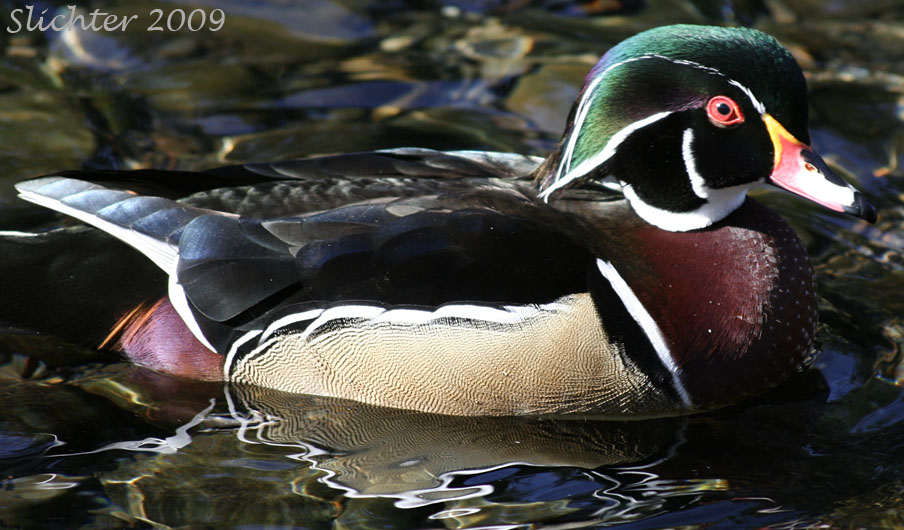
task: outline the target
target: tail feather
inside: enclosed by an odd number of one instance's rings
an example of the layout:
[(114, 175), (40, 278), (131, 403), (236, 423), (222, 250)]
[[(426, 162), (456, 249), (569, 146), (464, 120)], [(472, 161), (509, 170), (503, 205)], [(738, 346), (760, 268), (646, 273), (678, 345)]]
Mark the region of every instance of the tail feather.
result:
[(102, 232), (81, 226), (34, 234), (8, 232), (0, 234), (0, 275), (4, 280), (0, 285), (0, 333), (54, 335), (74, 344), (98, 347), (110, 333), (120, 318), (139, 305), (166, 296), (166, 276), (142, 255)]
[(23, 182), (16, 185), (21, 198), (68, 215), (100, 229), (138, 250), (169, 275), (168, 290), (169, 299), (190, 330), (200, 342), (210, 350), (214, 350), (198, 324), (183, 290), (177, 279), (176, 271), (179, 260), (179, 240), (183, 229), (195, 219), (214, 213), (220, 216), (230, 215), (185, 205), (172, 200), (158, 197), (139, 196), (127, 191), (108, 189), (96, 184), (66, 177), (52, 176)]
[(92, 183), (64, 177), (52, 176), (27, 181), (15, 184), (21, 198), (68, 215), (101, 229), (140, 251), (147, 256), (159, 267), (165, 271), (172, 271), (177, 255), (178, 240), (182, 229), (195, 218), (210, 213), (208, 210), (186, 206), (175, 201), (157, 197), (138, 196), (128, 191), (108, 189)]

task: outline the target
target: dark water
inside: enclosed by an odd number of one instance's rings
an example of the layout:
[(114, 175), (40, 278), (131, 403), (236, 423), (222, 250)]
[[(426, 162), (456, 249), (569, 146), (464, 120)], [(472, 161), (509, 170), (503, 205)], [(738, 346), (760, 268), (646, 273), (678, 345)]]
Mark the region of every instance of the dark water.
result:
[[(770, 191), (764, 200), (789, 219), (805, 241), (818, 271), (821, 295), (817, 366), (757, 400), (711, 414), (657, 421), (620, 423), (583, 420), (446, 418), (242, 388), (187, 384), (53, 342), (6, 340), (0, 354), (0, 526), (18, 528), (577, 528), (621, 525), (633, 528), (690, 527), (903, 527), (904, 514), (904, 407), (902, 349), (904, 342), (904, 205), (904, 9), (897, 0), (643, 1), (396, 2), (316, 0), (293, 7), (271, 0), (258, 2), (94, 2), (83, 7), (139, 17), (127, 30), (95, 33), (0, 32), (0, 213), (5, 229), (23, 229), (36, 222), (34, 210), (15, 200), (11, 183), (34, 174), (79, 167), (166, 167), (196, 169), (236, 162), (409, 145), (447, 149), (490, 149), (543, 155), (557, 139), (581, 80), (596, 58), (614, 43), (644, 28), (678, 22), (752, 25), (776, 35), (792, 50), (809, 75), (813, 142), (835, 168), (868, 192), (881, 211), (879, 224), (869, 226)], [(222, 9), (227, 21), (221, 30), (147, 32), (153, 10), (191, 9)], [(19, 3), (2, 2), (5, 28)]]

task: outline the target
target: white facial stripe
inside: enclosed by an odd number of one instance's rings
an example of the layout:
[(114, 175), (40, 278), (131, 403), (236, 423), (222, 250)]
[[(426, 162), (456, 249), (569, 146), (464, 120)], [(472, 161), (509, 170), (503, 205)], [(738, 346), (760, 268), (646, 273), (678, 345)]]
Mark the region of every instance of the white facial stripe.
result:
[(678, 64), (690, 66), (714, 75), (724, 77), (728, 83), (740, 89), (749, 99), (751, 103), (761, 115), (766, 114), (765, 106), (753, 94), (751, 90), (739, 82), (729, 77), (717, 69), (713, 67), (706, 66), (692, 61), (671, 59), (664, 56), (654, 56)]
[(751, 103), (761, 115), (766, 113), (765, 107), (753, 94), (751, 90), (739, 82), (729, 77), (717, 69), (713, 67), (706, 66), (689, 60), (681, 60), (673, 59), (663, 56), (656, 55), (655, 57), (663, 59), (678, 64), (690, 66), (714, 75), (717, 75), (726, 79), (728, 83), (740, 89), (749, 99)]
[[(659, 57), (652, 55), (644, 55), (615, 63), (609, 66), (595, 77), (588, 85), (578, 104), (575, 120), (566, 143), (566, 148), (563, 154), (552, 186), (546, 189), (540, 196), (546, 202), (551, 193), (577, 178), (584, 175), (593, 167), (605, 161), (611, 154), (603, 158), (600, 154), (591, 158), (597, 161), (595, 165), (585, 169), (583, 173), (571, 172), (571, 166), (574, 150), (592, 101), (592, 95), (607, 73), (615, 68), (632, 62)], [(602, 150), (607, 151), (615, 138), (614, 136)], [(614, 144), (611, 149), (613, 153), (618, 144)], [(621, 138), (618, 142), (619, 143), (625, 138)]]
[(693, 404), (681, 380), (681, 370), (676, 366), (674, 359), (658, 325), (611, 263), (598, 258), (597, 263), (599, 271), (610, 284), (629, 313), (647, 337), (664, 367), (668, 370), (672, 377), (674, 387), (686, 407), (691, 408)]
[(650, 124), (658, 121), (670, 115), (672, 111), (668, 111), (655, 114), (641, 120), (632, 123), (620, 130), (612, 136), (603, 149), (595, 155), (579, 164), (575, 169), (568, 172), (563, 177), (559, 178), (550, 186), (539, 195), (546, 202), (551, 193), (588, 173), (603, 163), (614, 155), (617, 148), (630, 134)]
[(710, 188), (703, 177), (698, 172), (696, 166), (696, 159), (693, 152), (693, 146), (694, 134), (692, 129), (688, 128), (683, 132), (682, 147), (682, 154), (686, 169), (694, 194), (701, 199), (714, 203), (723, 203), (728, 205), (724, 208), (715, 208), (716, 204), (707, 211), (707, 215), (710, 219), (710, 224), (721, 219), (740, 205), (750, 186), (747, 184), (722, 188)]
[(577, 141), (589, 110), (593, 94), (607, 73), (615, 68), (632, 62), (649, 59), (659, 59), (686, 66), (690, 66), (713, 75), (722, 77), (745, 93), (758, 112), (762, 115), (766, 113), (765, 106), (755, 97), (750, 89), (713, 67), (706, 66), (689, 60), (673, 59), (662, 55), (648, 54), (624, 60), (609, 66), (595, 77), (588, 85), (578, 104), (574, 123), (568, 137), (565, 150), (559, 163), (553, 183), (542, 192), (539, 196), (545, 203), (553, 192), (566, 186), (575, 180), (585, 175), (611, 157), (619, 145), (634, 131), (669, 115), (672, 111), (659, 113), (629, 125), (616, 133), (599, 153), (584, 161), (572, 170), (571, 166)]
[(666, 56), (658, 55), (651, 55), (654, 57), (661, 59), (666, 60), (675, 64), (690, 66), (714, 75), (718, 75), (723, 77), (727, 77), (721, 72), (717, 69), (713, 67), (703, 65), (699, 63), (693, 61), (681, 59), (673, 59)]
[(765, 105), (761, 102), (755, 97), (750, 89), (738, 82), (732, 79), (728, 79), (729, 83), (739, 88), (743, 92), (747, 95), (752, 104), (759, 113), (761, 115), (767, 114), (766, 113)]
[(686, 170), (693, 190), (696, 196), (705, 200), (709, 195), (705, 180), (697, 171), (695, 159), (692, 147), (694, 137), (693, 128), (687, 128), (684, 132), (682, 138), (682, 155)]
[(697, 209), (686, 212), (674, 212), (657, 208), (643, 201), (637, 194), (631, 185), (623, 184), (623, 192), (637, 214), (651, 224), (668, 231), (685, 231), (703, 228), (720, 220), (740, 206), (743, 202), (750, 185), (742, 185), (716, 189), (710, 188), (697, 170), (693, 149), (694, 132), (689, 128), (684, 131), (682, 138), (682, 155), (689, 181), (695, 195), (706, 202)]
[(556, 177), (557, 180), (562, 177), (563, 172), (568, 173), (570, 170), (572, 158), (577, 139), (584, 122), (589, 109), (593, 93), (608, 72), (615, 68), (631, 62), (651, 58), (648, 56), (641, 56), (616, 63), (608, 67), (594, 78), (587, 87), (579, 103), (575, 118), (575, 122), (572, 128), (563, 158), (564, 164), (559, 166)]

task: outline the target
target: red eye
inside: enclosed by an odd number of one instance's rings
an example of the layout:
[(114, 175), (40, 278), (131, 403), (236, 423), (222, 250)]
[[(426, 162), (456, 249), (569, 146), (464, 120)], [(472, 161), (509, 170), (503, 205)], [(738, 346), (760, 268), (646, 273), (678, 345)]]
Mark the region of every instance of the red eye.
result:
[(708, 117), (711, 123), (720, 127), (728, 127), (740, 124), (744, 121), (744, 117), (737, 103), (728, 96), (716, 96), (709, 100), (706, 107)]

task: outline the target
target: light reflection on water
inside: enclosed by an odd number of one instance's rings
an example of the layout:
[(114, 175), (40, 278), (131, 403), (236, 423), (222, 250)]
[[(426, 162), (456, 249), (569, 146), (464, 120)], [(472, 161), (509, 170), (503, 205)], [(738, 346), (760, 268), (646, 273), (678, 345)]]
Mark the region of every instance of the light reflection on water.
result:
[[(761, 197), (789, 220), (804, 240), (818, 272), (821, 298), (817, 366), (756, 401), (706, 415), (641, 422), (611, 422), (591, 420), (446, 418), (257, 390), (192, 384), (130, 368), (52, 343), (3, 342), (0, 381), (0, 524), (13, 527), (244, 525), (357, 528), (515, 528), (528, 523), (654, 527), (717, 523), (741, 526), (901, 526), (903, 439), (902, 287), (904, 106), (901, 9), (878, 0), (813, 5), (803, 0), (779, 3), (638, 2), (615, 14), (599, 13), (601, 3), (468, 4), (434, 9), (316, 0), (304, 13), (267, 1), (252, 9), (226, 3), (227, 23), (222, 32), (150, 36), (146, 31), (68, 36), (6, 35), (0, 71), (0, 228), (19, 229), (54, 221), (16, 201), (10, 184), (28, 176), (77, 166), (205, 168), (233, 162), (412, 145), (445, 149), (490, 149), (542, 155), (554, 144), (584, 73), (608, 46), (643, 28), (668, 22), (751, 23), (782, 38), (806, 69), (811, 89), (813, 142), (834, 166), (865, 189), (880, 209), (880, 223), (870, 226), (822, 211), (776, 192)], [(159, 3), (107, 2), (122, 14), (162, 7)], [(42, 351), (45, 366), (27, 356)]]

